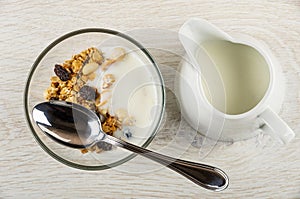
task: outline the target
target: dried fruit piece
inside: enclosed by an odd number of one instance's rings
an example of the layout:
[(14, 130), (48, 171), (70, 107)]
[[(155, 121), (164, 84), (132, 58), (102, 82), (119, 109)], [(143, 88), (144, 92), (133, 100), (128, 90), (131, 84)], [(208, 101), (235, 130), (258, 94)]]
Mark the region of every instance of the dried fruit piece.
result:
[(97, 147), (103, 150), (104, 151), (108, 151), (112, 150), (112, 145), (108, 143), (101, 141), (100, 140), (97, 144)]
[(59, 80), (66, 81), (70, 79), (70, 73), (64, 68), (60, 65), (58, 64), (56, 64), (54, 70), (55, 74), (61, 79)]
[(80, 97), (81, 97), (85, 100), (90, 101), (94, 101), (96, 99), (97, 95), (97, 89), (86, 85), (82, 87), (79, 91), (79, 93)]
[(132, 137), (132, 133), (129, 128), (124, 128), (123, 131), (124, 136), (128, 139)]

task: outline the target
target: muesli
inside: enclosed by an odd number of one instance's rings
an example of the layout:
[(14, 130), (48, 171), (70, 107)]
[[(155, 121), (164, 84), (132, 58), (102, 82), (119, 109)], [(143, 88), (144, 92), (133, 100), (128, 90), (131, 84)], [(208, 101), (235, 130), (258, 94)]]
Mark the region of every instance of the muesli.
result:
[[(94, 47), (91, 47), (78, 54), (73, 55), (71, 59), (64, 61), (64, 63), (54, 65), (54, 71), (55, 75), (50, 78), (51, 82), (49, 87), (45, 90), (44, 97), (47, 100), (61, 100), (76, 103), (94, 111), (99, 117), (102, 116), (102, 128), (105, 133), (113, 136), (118, 129), (121, 130), (124, 123), (128, 126), (134, 124), (134, 118), (128, 115), (127, 110), (118, 110), (115, 115), (111, 115), (108, 109), (104, 106), (108, 101), (109, 99), (101, 97), (107, 93), (111, 92), (111, 88), (116, 81), (114, 74), (106, 74), (102, 77), (102, 85), (96, 86), (101, 89), (100, 91), (95, 87), (88, 84), (89, 81), (93, 81), (97, 76), (99, 70), (106, 71), (113, 63), (121, 61), (126, 57), (126, 49), (119, 47), (114, 48), (110, 56), (111, 57), (105, 57), (101, 50)], [(112, 145), (102, 142), (100, 142), (86, 149), (81, 150), (82, 153), (86, 153), (90, 151), (95, 152), (107, 151), (112, 149)], [(128, 138), (131, 134), (126, 128), (126, 137)]]

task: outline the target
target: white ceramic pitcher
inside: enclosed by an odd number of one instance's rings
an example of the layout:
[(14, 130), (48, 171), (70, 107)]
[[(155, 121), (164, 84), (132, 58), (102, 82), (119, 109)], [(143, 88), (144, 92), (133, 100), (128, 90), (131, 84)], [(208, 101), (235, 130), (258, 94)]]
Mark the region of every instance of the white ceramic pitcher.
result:
[[(294, 137), (294, 133), (291, 129), (277, 114), (280, 110), (284, 96), (284, 83), (281, 69), (275, 58), (271, 54), (268, 49), (251, 38), (233, 38), (205, 20), (196, 18), (192, 18), (183, 24), (179, 32), (179, 38), (186, 51), (187, 55), (180, 65), (180, 74), (177, 80), (177, 91), (180, 99), (183, 115), (193, 128), (211, 138), (226, 141), (233, 141), (245, 139), (252, 137), (263, 131), (270, 134), (285, 143), (289, 142)], [(219, 104), (224, 101), (224, 106), (226, 106), (225, 100), (231, 99), (229, 94), (225, 92), (222, 74), (215, 68), (216, 64), (213, 58), (202, 45), (209, 41), (227, 41), (234, 48), (238, 45), (247, 51), (251, 51), (253, 55), (244, 58), (253, 57), (254, 61), (262, 58), (266, 68), (263, 73), (259, 71), (257, 77), (262, 80), (266, 80), (265, 89), (261, 98), (253, 107), (246, 111), (233, 114), (227, 113), (221, 110), (211, 103), (207, 94), (207, 83), (214, 92), (215, 97)], [(258, 85), (251, 85), (251, 92), (255, 94), (254, 88), (264, 89), (260, 82), (256, 80), (254, 75), (253, 82)], [(238, 102), (237, 106), (243, 105), (243, 102)], [(219, 77), (212, 76), (219, 73)], [(243, 91), (247, 96), (248, 91)], [(234, 102), (230, 105), (234, 107)], [(224, 71), (228, 73), (225, 67)], [(224, 52), (228, 49), (224, 48)], [(229, 90), (232, 88), (225, 88)], [(251, 77), (246, 75), (245, 77)]]

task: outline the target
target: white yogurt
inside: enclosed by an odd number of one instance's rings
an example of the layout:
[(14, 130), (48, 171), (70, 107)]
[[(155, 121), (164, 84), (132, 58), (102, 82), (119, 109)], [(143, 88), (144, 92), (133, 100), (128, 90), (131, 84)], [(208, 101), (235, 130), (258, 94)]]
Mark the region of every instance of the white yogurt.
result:
[[(133, 51), (126, 50), (127, 54), (123, 60), (113, 63), (106, 71), (98, 70), (97, 73), (97, 77), (92, 81), (88, 82), (88, 84), (97, 88), (100, 94), (103, 91), (102, 86), (103, 82), (102, 79), (105, 74), (113, 74), (116, 80), (113, 85), (108, 89), (112, 90), (101, 95), (101, 101), (108, 100), (108, 103), (103, 106), (103, 108), (108, 108), (110, 114), (114, 115), (118, 109), (126, 109), (130, 117), (134, 118), (134, 126), (123, 126), (123, 130), (129, 128), (133, 136), (127, 139), (123, 132), (119, 130), (113, 134), (115, 136), (124, 139), (135, 144), (142, 144), (151, 136), (152, 132), (157, 124), (157, 119), (160, 114), (162, 101), (160, 86), (156, 84), (149, 69), (152, 65), (147, 66), (140, 58), (138, 53)], [(103, 52), (105, 57), (109, 57), (113, 48), (101, 48), (100, 50)]]

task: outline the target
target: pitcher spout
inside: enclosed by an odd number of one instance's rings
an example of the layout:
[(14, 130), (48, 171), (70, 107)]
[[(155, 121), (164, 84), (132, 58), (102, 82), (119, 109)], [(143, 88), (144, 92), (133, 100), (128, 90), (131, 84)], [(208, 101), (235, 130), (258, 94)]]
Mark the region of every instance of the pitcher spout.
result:
[(232, 39), (229, 35), (224, 32), (207, 21), (203, 19), (195, 18), (191, 18), (182, 25), (179, 31), (179, 38), (183, 45), (185, 44), (185, 40), (188, 39), (198, 44), (200, 44), (205, 41), (210, 40), (227, 40), (231, 41)]

